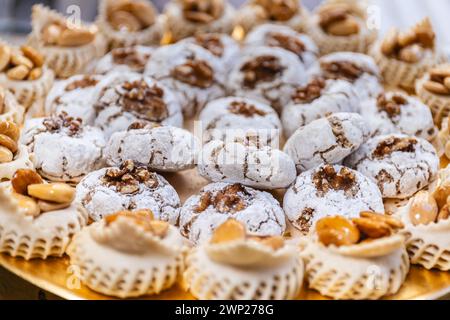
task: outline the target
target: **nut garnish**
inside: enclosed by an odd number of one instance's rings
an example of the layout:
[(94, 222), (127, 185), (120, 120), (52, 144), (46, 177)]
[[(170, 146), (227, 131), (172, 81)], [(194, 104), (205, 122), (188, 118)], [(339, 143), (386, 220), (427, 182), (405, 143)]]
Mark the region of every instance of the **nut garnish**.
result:
[(293, 16), (299, 12), (300, 7), (298, 1), (294, 0), (254, 0), (253, 2), (263, 8), (269, 20), (276, 21), (285, 21), (290, 20)]
[(259, 56), (252, 60), (247, 62), (242, 66), (240, 70), (242, 71), (244, 76), (243, 81), (243, 85), (248, 88), (255, 88), (256, 85), (261, 82), (268, 82), (272, 81), (282, 73), (286, 69), (281, 64), (278, 58), (274, 56), (264, 55), (263, 56)]
[(113, 168), (107, 169), (105, 175), (101, 178), (101, 182), (108, 187), (115, 187), (117, 191), (123, 194), (136, 194), (140, 189), (140, 185), (141, 183), (150, 188), (157, 188), (159, 184), (156, 174), (152, 172), (145, 166), (136, 164), (131, 160), (127, 160), (123, 162), (119, 168)]
[(232, 102), (231, 102), (228, 108), (229, 111), (234, 114), (242, 115), (245, 117), (252, 117), (256, 115), (261, 116), (267, 115), (265, 114), (267, 113), (251, 104), (249, 104), (243, 101), (234, 101)]
[(104, 219), (106, 226), (110, 226), (112, 224), (116, 222), (119, 217), (123, 217), (131, 220), (137, 225), (143, 228), (147, 232), (151, 233), (156, 236), (160, 238), (164, 238), (167, 234), (169, 229), (169, 225), (166, 221), (154, 220), (154, 216), (152, 211), (148, 209), (139, 209), (141, 210), (130, 211), (126, 210), (117, 212), (113, 214), (106, 216)]
[(13, 188), (13, 189), (16, 193), (24, 195), (28, 195), (28, 185), (35, 184), (40, 184), (44, 183), (44, 182), (40, 175), (34, 171), (29, 169), (18, 169), (14, 174), (11, 180), (11, 184)]
[(386, 112), (386, 113), (391, 119), (396, 117), (400, 115), (401, 113), (401, 106), (405, 105), (408, 103), (407, 99), (403, 96), (399, 94), (395, 94), (390, 98), (387, 97), (387, 95), (382, 93), (378, 96), (377, 100), (377, 104), (378, 110)]
[(126, 47), (122, 48), (116, 48), (111, 51), (112, 59), (115, 64), (126, 65), (132, 69), (138, 72), (142, 72), (145, 68), (147, 62), (150, 57), (150, 54), (144, 54), (140, 53), (133, 47)]
[(292, 100), (296, 103), (301, 104), (310, 103), (321, 96), (322, 90), (326, 87), (326, 82), (324, 78), (320, 77), (316, 77), (308, 83), (305, 87), (298, 87), (292, 97)]
[(37, 217), (41, 212), (41, 211), (36, 201), (32, 198), (25, 195), (20, 194), (12, 192), (12, 197), (16, 200), (18, 205), (21, 210), (26, 216)]
[(211, 192), (204, 192), (200, 198), (200, 202), (194, 211), (198, 212), (202, 212), (207, 209), (212, 204), (216, 210), (222, 213), (235, 213), (240, 211), (246, 208), (246, 203), (243, 197), (248, 194), (244, 187), (240, 184), (233, 184), (227, 186), (223, 189), (217, 192), (215, 196), (212, 195)]
[(266, 41), (268, 46), (279, 47), (292, 52), (297, 55), (301, 55), (306, 49), (305, 45), (300, 39), (287, 35), (275, 32), (268, 32), (266, 36)]
[(409, 63), (414, 63), (420, 61), (423, 57), (426, 49), (434, 49), (435, 45), (435, 35), (429, 18), (424, 19), (410, 29), (404, 32), (400, 32), (395, 28), (390, 30), (381, 45), (381, 52), (387, 56)]
[(14, 158), (14, 156), (18, 149), (18, 141), (20, 133), (19, 128), (14, 122), (10, 121), (0, 121), (0, 163), (4, 163), (11, 162)]
[(188, 20), (195, 23), (209, 23), (213, 21), (222, 16), (224, 9), (225, 4), (223, 0), (182, 0), (181, 2), (182, 4), (184, 17)]
[(214, 82), (214, 76), (213, 71), (209, 64), (206, 61), (193, 59), (188, 59), (185, 63), (177, 66), (172, 70), (172, 75), (175, 79), (188, 84), (194, 86), (202, 88), (209, 88)]
[(121, 0), (114, 3), (107, 8), (107, 17), (110, 24), (115, 30), (133, 32), (139, 31), (148, 27), (154, 24), (156, 18), (156, 14), (152, 6), (145, 1), (135, 0), (136, 1), (128, 0)]
[(70, 136), (74, 136), (79, 135), (82, 131), (82, 119), (78, 118), (70, 117), (64, 110), (56, 115), (54, 115), (48, 118), (44, 119), (43, 124), (48, 131), (54, 133), (59, 132), (63, 132)]
[(330, 79), (337, 80), (342, 79), (350, 82), (354, 82), (356, 80), (364, 73), (371, 73), (368, 71), (363, 69), (357, 65), (349, 61), (336, 61), (332, 62), (321, 62), (321, 68), (325, 79)]
[(95, 39), (95, 35), (96, 31), (94, 28), (89, 28), (82, 26), (79, 27), (72, 24), (69, 25), (58, 22), (51, 22), (42, 28), (41, 32), (41, 36), (46, 45), (56, 45), (66, 47), (76, 47), (85, 45), (91, 43)]
[(312, 179), (316, 187), (319, 194), (324, 194), (332, 189), (337, 191), (342, 190), (345, 192), (352, 192), (356, 185), (356, 175), (349, 169), (343, 166), (338, 173), (332, 165), (325, 165), (315, 172)]
[(63, 183), (47, 183), (49, 184), (42, 183), (37, 184), (31, 184), (27, 186), (28, 194), (29, 195), (40, 200), (48, 201), (53, 202), (60, 203), (71, 203), (75, 196), (75, 189), (67, 184)]
[(334, 36), (349, 36), (358, 33), (360, 28), (356, 15), (348, 4), (340, 3), (338, 4), (334, 4), (324, 5), (319, 11), (319, 23), (322, 29), (327, 33)]
[(149, 121), (162, 121), (168, 117), (168, 112), (167, 107), (164, 101), (164, 90), (156, 85), (150, 87), (145, 80), (137, 80), (132, 82), (125, 82), (122, 86), (123, 92), (122, 96), (123, 106), (124, 110), (129, 112), (135, 115), (139, 118), (143, 118)]
[(13, 49), (6, 44), (4, 45), (0, 45), (0, 72), (5, 72), (8, 78), (15, 81), (30, 80), (35, 80), (40, 78), (43, 72), (42, 67), (44, 63), (44, 57), (35, 49), (29, 46), (23, 46), (18, 50)]
[(223, 55), (224, 49), (224, 45), (221, 40), (219, 34), (205, 33), (203, 34), (199, 34), (195, 36), (196, 43), (198, 44), (209, 51), (216, 56), (220, 57)]
[(435, 94), (449, 96), (450, 94), (450, 65), (442, 65), (429, 70), (429, 79), (422, 86), (428, 91)]
[[(435, 199), (429, 192), (425, 191), (419, 191), (414, 197), (411, 203), (409, 213), (409, 218), (413, 225), (427, 225), (434, 222), (438, 221), (439, 212), (439, 208)], [(443, 212), (442, 216), (445, 214)]]
[(355, 244), (359, 241), (360, 237), (360, 233), (357, 227), (349, 220), (343, 217), (339, 216), (332, 217), (327, 217), (322, 219), (317, 222), (316, 227), (316, 231), (320, 242), (327, 246), (332, 244), (337, 246), (346, 245), (350, 245)]
[(82, 78), (82, 79), (74, 81), (70, 83), (65, 87), (65, 91), (72, 91), (78, 89), (83, 89), (89, 87), (95, 86), (98, 82), (95, 78), (88, 75), (87, 75)]
[(391, 136), (380, 142), (375, 149), (372, 154), (374, 158), (381, 159), (385, 157), (390, 155), (395, 152), (406, 152), (410, 153), (415, 152), (415, 146), (417, 143), (417, 139), (412, 137), (406, 137), (402, 138)]

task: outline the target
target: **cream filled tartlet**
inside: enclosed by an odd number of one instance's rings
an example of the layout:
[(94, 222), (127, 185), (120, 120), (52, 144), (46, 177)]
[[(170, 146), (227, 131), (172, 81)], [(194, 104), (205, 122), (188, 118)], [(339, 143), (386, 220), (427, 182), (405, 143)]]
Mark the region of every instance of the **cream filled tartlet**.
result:
[(80, 280), (91, 289), (100, 293), (121, 298), (128, 298), (159, 293), (175, 284), (178, 277), (184, 270), (183, 256), (185, 251), (182, 238), (177, 229), (166, 222), (154, 219), (151, 210), (120, 211), (88, 226), (76, 235), (68, 249), (71, 264), (77, 266), (81, 269)]
[(303, 262), (300, 258), (297, 249), (294, 245), (288, 244), (281, 236), (257, 236), (247, 230), (244, 224), (233, 219), (229, 219), (218, 227), (214, 232), (210, 241), (193, 249), (189, 254), (187, 260), (187, 268), (184, 274), (184, 280), (188, 289), (197, 299), (216, 300), (265, 300), (269, 299), (276, 300), (293, 299), (299, 294), (303, 280)]

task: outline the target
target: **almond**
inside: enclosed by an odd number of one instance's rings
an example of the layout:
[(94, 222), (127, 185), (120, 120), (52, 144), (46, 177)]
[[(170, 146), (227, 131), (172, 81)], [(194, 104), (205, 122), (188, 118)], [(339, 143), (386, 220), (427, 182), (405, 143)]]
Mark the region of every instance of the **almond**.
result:
[(245, 227), (242, 223), (238, 221), (233, 219), (229, 219), (222, 224), (218, 227), (214, 231), (210, 242), (214, 244), (223, 243), (229, 242), (237, 240), (245, 239), (246, 235), (246, 231)]
[(388, 56), (394, 53), (396, 48), (397, 48), (398, 43), (398, 39), (399, 31), (395, 28), (393, 28), (388, 31), (381, 45), (381, 49), (382, 53)]
[(19, 81), (23, 80), (28, 76), (29, 72), (29, 68), (23, 65), (19, 65), (17, 66), (12, 68), (7, 71), (6, 73), (9, 79)]
[(345, 20), (339, 21), (332, 23), (327, 27), (326, 31), (330, 34), (336, 36), (348, 36), (359, 33), (359, 25), (355, 18), (349, 16)]
[(449, 76), (445, 78), (443, 84), (444, 82), (444, 84), (448, 91), (450, 91), (450, 76)]
[(35, 171), (28, 169), (18, 169), (14, 174), (11, 180), (11, 182), (13, 189), (16, 193), (24, 195), (28, 195), (28, 190), (27, 192), (28, 185), (33, 184), (39, 184), (43, 183), (43, 180), (40, 175), (35, 172)]
[(37, 203), (42, 213), (43, 212), (47, 212), (61, 210), (66, 208), (70, 206), (71, 205), (70, 201), (69, 203), (59, 203), (41, 200), (38, 200)]
[(10, 47), (6, 45), (2, 45), (1, 47), (0, 45), (0, 72), (1, 72), (7, 67), (10, 62), (11, 56), (11, 49)]
[(389, 224), (383, 221), (378, 220), (369, 218), (353, 218), (352, 221), (362, 233), (369, 237), (369, 238), (376, 239), (388, 236), (392, 234), (392, 230)]
[(320, 242), (327, 246), (330, 245), (334, 245), (338, 246), (355, 244), (359, 241), (360, 237), (360, 233), (358, 229), (352, 222), (343, 217), (339, 216), (333, 216), (324, 218), (318, 221), (316, 225), (316, 231)]
[(75, 189), (67, 184), (61, 183), (51, 183), (47, 184), (34, 184), (28, 185), (27, 189), (29, 195), (41, 200), (44, 200), (59, 203), (68, 203), (72, 202), (75, 196)]
[(426, 191), (421, 191), (414, 197), (411, 204), (409, 213), (410, 221), (415, 225), (426, 225), (435, 221), (437, 217), (438, 213), (438, 206), (434, 198)]
[(94, 33), (86, 29), (73, 29), (67, 28), (61, 32), (61, 34), (56, 43), (61, 46), (71, 47), (82, 46), (87, 44), (93, 41), (95, 37)]
[(35, 68), (30, 71), (28, 76), (27, 79), (31, 81), (39, 79), (42, 76), (43, 72), (42, 68)]
[(399, 59), (405, 62), (410, 63), (415, 63), (421, 60), (424, 54), (424, 51), (422, 47), (416, 44), (415, 44), (408, 46), (401, 49), (398, 54), (399, 55)]
[(9, 137), (16, 142), (18, 141), (20, 135), (20, 131), (19, 128), (14, 122), (10, 121), (0, 121), (0, 134), (3, 134)]
[(37, 50), (32, 47), (28, 46), (23, 46), (22, 45), (21, 50), (25, 57), (32, 61), (34, 67), (42, 67), (44, 63), (44, 58)]
[(18, 146), (17, 142), (12, 139), (8, 136), (4, 134), (0, 134), (0, 145), (5, 147), (9, 149), (10, 151), (14, 153), (17, 152), (18, 148)]
[(9, 149), (5, 147), (0, 145), (0, 164), (2, 163), (6, 163), (10, 162), (14, 159), (14, 155)]
[(43, 41), (47, 44), (49, 45), (53, 45), (57, 44), (63, 30), (63, 27), (57, 24), (52, 23), (43, 28), (41, 33)]
[(11, 57), (11, 63), (16, 66), (20, 66), (22, 65), (28, 68), (28, 69), (32, 69), (33, 67), (33, 63), (31, 60), (24, 56), (20, 54), (12, 54)]
[(428, 91), (432, 93), (442, 95), (446, 95), (450, 94), (450, 90), (444, 85), (438, 82), (434, 81), (426, 81), (423, 85), (424, 88)]
[(123, 30), (123, 29), (129, 32), (136, 32), (142, 29), (142, 26), (140, 22), (134, 15), (129, 12), (125, 11), (114, 11), (116, 12), (112, 12), (109, 16), (109, 21), (112, 27), (116, 30)]

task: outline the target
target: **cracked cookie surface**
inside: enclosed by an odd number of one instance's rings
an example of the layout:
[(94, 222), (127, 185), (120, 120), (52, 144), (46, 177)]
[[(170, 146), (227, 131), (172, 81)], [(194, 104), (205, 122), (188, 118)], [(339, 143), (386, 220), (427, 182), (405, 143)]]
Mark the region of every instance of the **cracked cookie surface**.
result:
[(237, 184), (232, 184), (219, 182), (207, 185), (199, 193), (188, 198), (180, 211), (179, 227), (182, 234), (194, 243), (198, 244), (209, 240), (214, 230), (225, 221), (232, 218), (244, 223), (248, 231), (253, 234), (262, 236), (277, 235), (282, 235), (286, 227), (285, 217), (282, 209), (276, 199), (269, 193), (257, 190)]
[(94, 72), (97, 74), (106, 74), (112, 72), (133, 72), (142, 73), (145, 69), (145, 67), (152, 54), (156, 48), (149, 46), (143, 46), (138, 45), (130, 47), (118, 48), (113, 49), (99, 60), (98, 61), (95, 66)]
[(284, 196), (283, 207), (287, 217), (294, 227), (304, 234), (307, 234), (312, 226), (320, 219), (324, 217), (338, 214), (348, 217), (357, 217), (363, 211), (371, 211), (384, 213), (384, 207), (380, 191), (375, 183), (360, 173), (349, 168), (339, 165), (323, 165), (302, 173), (298, 176), (293, 186), (290, 187)]
[(368, 177), (377, 184), (382, 193), (384, 198), (406, 198), (428, 185), (432, 179), (436, 176), (439, 166), (439, 159), (433, 146), (425, 140), (416, 137), (398, 134), (390, 134), (372, 138), (353, 154), (345, 160), (346, 165), (352, 167)]

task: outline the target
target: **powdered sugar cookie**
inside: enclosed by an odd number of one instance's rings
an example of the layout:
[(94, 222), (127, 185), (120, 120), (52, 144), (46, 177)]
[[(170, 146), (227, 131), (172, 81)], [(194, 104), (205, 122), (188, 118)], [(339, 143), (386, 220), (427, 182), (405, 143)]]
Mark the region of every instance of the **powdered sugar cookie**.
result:
[(183, 42), (172, 45), (159, 47), (153, 54), (146, 68), (146, 74), (156, 79), (168, 87), (173, 90), (181, 104), (184, 114), (188, 116), (192, 116), (205, 105), (208, 101), (225, 95), (224, 85), (226, 73), (225, 67), (220, 59), (204, 48), (194, 44)]
[(320, 219), (326, 216), (337, 215), (342, 215), (349, 218), (356, 217), (363, 211), (371, 211), (384, 213), (383, 203), (380, 191), (376, 185), (368, 178), (356, 171), (339, 165), (322, 165), (299, 175), (294, 185), (285, 194), (283, 203), (283, 207), (289, 221), (304, 234), (307, 234), (312, 226)]
[(336, 113), (324, 118), (318, 119), (299, 129), (289, 138), (284, 147), (284, 151), (293, 159), (299, 172), (313, 168), (321, 164), (326, 163), (331, 164), (338, 163), (361, 146), (367, 140), (370, 135), (367, 125), (361, 116), (355, 113)]
[(437, 130), (433, 122), (433, 118), (429, 107), (416, 98), (405, 94), (401, 92), (385, 92), (374, 98), (362, 102), (361, 107), (361, 111), (367, 122), (371, 127), (372, 132), (377, 135), (384, 135), (394, 133), (402, 133), (408, 135), (416, 136), (430, 141), (436, 135)]
[(342, 80), (326, 80), (320, 76), (312, 78), (307, 85), (298, 87), (295, 91), (291, 98), (291, 102), (283, 109), (281, 118), (285, 135), (286, 137), (290, 137), (297, 129), (313, 121), (333, 113), (340, 112), (356, 112), (359, 108), (359, 99), (357, 94), (352, 85), (346, 81)]
[(281, 25), (268, 23), (256, 27), (246, 36), (244, 44), (248, 46), (268, 46), (279, 47), (289, 51), (297, 55), (301, 62), (304, 64), (305, 68), (309, 68), (316, 60), (318, 55), (318, 49), (316, 45), (309, 36), (297, 32), (289, 27)]
[(106, 74), (112, 71), (123, 72), (133, 72), (142, 73), (145, 69), (146, 64), (150, 58), (152, 53), (155, 49), (155, 47), (145, 46), (133, 46), (131, 47), (115, 48), (96, 62), (94, 70), (94, 74)]
[(83, 123), (89, 125), (93, 125), (95, 118), (95, 111), (93, 105), (95, 87), (102, 78), (100, 75), (76, 75), (67, 79), (56, 82), (50, 91), (46, 99), (45, 110), (46, 115), (57, 114), (64, 111), (68, 116), (82, 119)]
[(229, 91), (235, 95), (259, 100), (272, 106), (278, 111), (281, 111), (282, 107), (287, 104), (296, 86), (305, 84), (307, 80), (305, 69), (303, 65), (295, 54), (289, 51), (275, 47), (250, 47), (243, 50), (240, 60), (235, 65), (230, 72), (227, 83)]
[(213, 183), (204, 187), (199, 194), (194, 195), (187, 199), (180, 211), (180, 217), (179, 224), (181, 233), (195, 244), (203, 243), (209, 239), (216, 228), (228, 219), (233, 218), (245, 224), (249, 233), (262, 236), (277, 235), (281, 235), (284, 233), (286, 226), (283, 210), (273, 196), (266, 192), (259, 191), (238, 184), (218, 183)]
[(138, 123), (133, 123), (127, 131), (116, 132), (111, 137), (105, 151), (105, 157), (108, 165), (117, 166), (125, 160), (129, 159), (139, 163), (146, 164), (150, 169), (158, 171), (176, 172), (194, 167), (196, 162), (197, 156), (200, 146), (197, 138), (188, 131), (180, 128), (168, 126), (155, 126)]
[(239, 183), (257, 188), (268, 189), (286, 188), (294, 181), (296, 174), (294, 161), (285, 153), (267, 146), (260, 147), (253, 145), (246, 145), (241, 143), (227, 142), (215, 140), (205, 145), (200, 154), (198, 168), (199, 174), (213, 182), (220, 182)]
[(209, 102), (202, 111), (199, 116), (204, 133), (203, 139), (206, 142), (213, 140), (244, 142), (252, 141), (260, 145), (270, 145), (278, 147), (281, 124), (278, 116), (274, 109), (267, 105), (259, 101), (247, 98), (233, 97), (226, 97)]
[(76, 183), (82, 179), (86, 174), (103, 166), (103, 149), (105, 146), (105, 142), (103, 134), (98, 128), (82, 125), (82, 120), (77, 118), (69, 117), (66, 113), (62, 113), (46, 118), (37, 118), (28, 120), (25, 124), (23, 132), (22, 141), (28, 148), (36, 170), (44, 177), (53, 181), (60, 181)]
[(368, 98), (376, 96), (383, 91), (382, 85), (380, 83), (380, 73), (378, 68), (373, 59), (369, 56), (364, 54), (351, 52), (338, 52), (326, 55), (320, 58), (317, 64), (314, 65), (310, 70), (310, 75), (315, 75), (319, 74), (328, 79), (339, 79), (348, 81), (353, 84), (355, 90), (362, 101)]
[(134, 122), (139, 121), (155, 122), (160, 124), (181, 127), (183, 120), (179, 103), (174, 94), (166, 87), (162, 84), (148, 77), (133, 73), (112, 73), (100, 82), (96, 90), (94, 107), (96, 112), (96, 116), (95, 125), (104, 131), (106, 137), (110, 137), (112, 133), (125, 130)]
[(346, 164), (364, 174), (377, 184), (382, 193), (384, 198), (405, 198), (412, 195), (429, 184), (432, 179), (436, 176), (439, 166), (439, 159), (433, 146), (425, 140), (416, 137), (399, 134), (392, 134), (390, 135), (378, 136), (371, 139), (353, 154), (346, 159)]
[(92, 220), (98, 221), (105, 216), (109, 215), (121, 210), (150, 209), (156, 219), (167, 221), (172, 224), (175, 224), (178, 218), (180, 203), (179, 197), (175, 189), (161, 176), (152, 172), (144, 165), (140, 165), (130, 160), (126, 160), (118, 167), (113, 167), (105, 168), (89, 173), (77, 186), (76, 195), (76, 199), (87, 211)]

